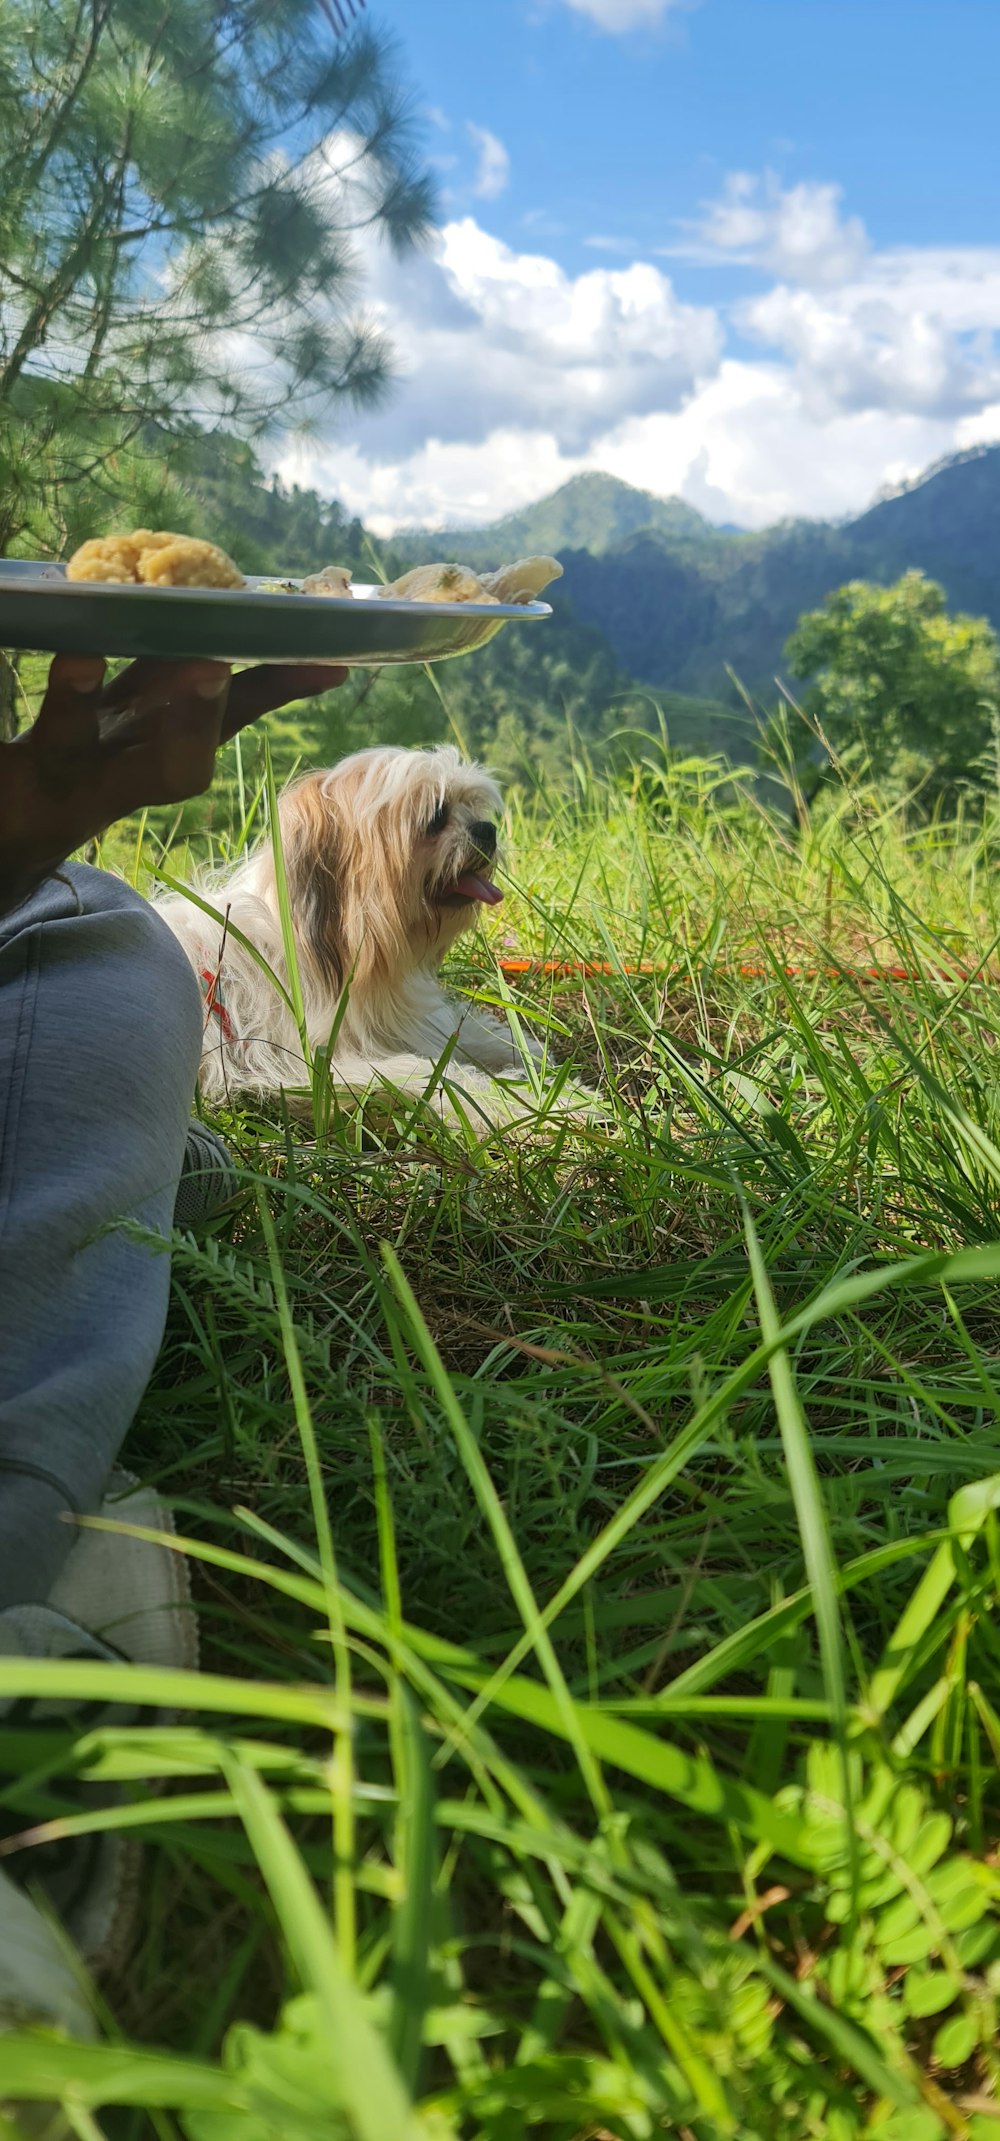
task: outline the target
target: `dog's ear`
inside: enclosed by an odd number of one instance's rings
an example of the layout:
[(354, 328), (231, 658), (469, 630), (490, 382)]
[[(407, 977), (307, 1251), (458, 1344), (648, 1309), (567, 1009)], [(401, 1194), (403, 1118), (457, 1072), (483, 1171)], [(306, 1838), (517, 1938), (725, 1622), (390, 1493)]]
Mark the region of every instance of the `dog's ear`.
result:
[(279, 820), (287, 883), (296, 936), (304, 952), (323, 979), (339, 992), (344, 983), (346, 967), (343, 939), (343, 862), (345, 835), (335, 800), (336, 793), (323, 774), (308, 774), (290, 786), (279, 801)]

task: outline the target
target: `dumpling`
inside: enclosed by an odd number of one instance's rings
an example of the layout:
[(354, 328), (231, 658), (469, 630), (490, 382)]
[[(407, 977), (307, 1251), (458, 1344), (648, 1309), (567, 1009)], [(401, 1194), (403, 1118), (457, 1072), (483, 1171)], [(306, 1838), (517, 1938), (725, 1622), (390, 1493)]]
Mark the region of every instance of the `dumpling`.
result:
[(535, 599), (549, 583), (562, 576), (563, 568), (556, 559), (548, 556), (532, 556), (479, 576), (482, 589), (492, 599), (509, 604), (525, 603)]
[(397, 580), (382, 587), (379, 592), (382, 597), (427, 602), (495, 602), (498, 598), (485, 590), (479, 576), (467, 568), (457, 564), (431, 564), (414, 567)]
[(301, 583), (303, 592), (323, 596), (344, 597), (350, 594), (352, 574), (350, 570), (329, 564), (318, 572), (307, 576)]

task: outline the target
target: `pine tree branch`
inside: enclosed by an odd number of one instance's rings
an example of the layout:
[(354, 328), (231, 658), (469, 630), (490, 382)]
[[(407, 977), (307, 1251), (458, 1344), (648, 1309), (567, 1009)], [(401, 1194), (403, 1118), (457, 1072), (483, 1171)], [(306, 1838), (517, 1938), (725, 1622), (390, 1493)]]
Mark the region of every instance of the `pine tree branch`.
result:
[[(75, 79), (63, 96), (52, 125), (48, 139), (34, 159), (29, 159), (21, 177), (26, 190), (36, 183), (56, 153), (97, 58), (101, 39), (112, 13), (114, 0), (91, 0), (89, 33)], [(79, 23), (83, 12), (81, 7), (77, 19)]]

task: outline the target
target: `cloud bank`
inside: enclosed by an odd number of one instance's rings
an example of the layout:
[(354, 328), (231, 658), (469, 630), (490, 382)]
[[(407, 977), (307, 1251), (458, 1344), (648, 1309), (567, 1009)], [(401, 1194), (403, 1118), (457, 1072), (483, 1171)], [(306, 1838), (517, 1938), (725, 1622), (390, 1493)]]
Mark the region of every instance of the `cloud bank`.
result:
[[(875, 248), (832, 183), (802, 183), (784, 190), (773, 176), (733, 173), (695, 222), (651, 258), (604, 261), (573, 276), (544, 250), (514, 250), (468, 214), (445, 225), (428, 251), (400, 262), (381, 249), (365, 262), (371, 310), (394, 338), (402, 376), (385, 411), (361, 420), (338, 419), (336, 438), (289, 447), (278, 462), (282, 475), (335, 495), (383, 534), (405, 525), (476, 523), (531, 501), (585, 468), (600, 468), (660, 493), (678, 493), (709, 516), (753, 527), (796, 514), (835, 516), (862, 509), (882, 484), (912, 475), (942, 454), (1000, 434), (1000, 248)], [(695, 304), (676, 294), (670, 255), (742, 269), (743, 292), (727, 307)], [(506, 182), (506, 152), (485, 129), (469, 129), (479, 152), (478, 190), (485, 200)], [(583, 11), (616, 13), (613, 0), (570, 0)], [(623, 0), (616, 14), (634, 13), (640, 0)]]

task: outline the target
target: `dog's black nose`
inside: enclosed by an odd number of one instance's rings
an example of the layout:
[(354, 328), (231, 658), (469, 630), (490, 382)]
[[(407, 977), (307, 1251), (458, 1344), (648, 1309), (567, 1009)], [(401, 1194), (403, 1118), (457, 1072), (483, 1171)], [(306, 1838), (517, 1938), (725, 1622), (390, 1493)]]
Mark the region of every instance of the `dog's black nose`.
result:
[(490, 821), (480, 821), (469, 826), (469, 838), (472, 845), (485, 857), (490, 858), (496, 853), (497, 833), (494, 824)]

